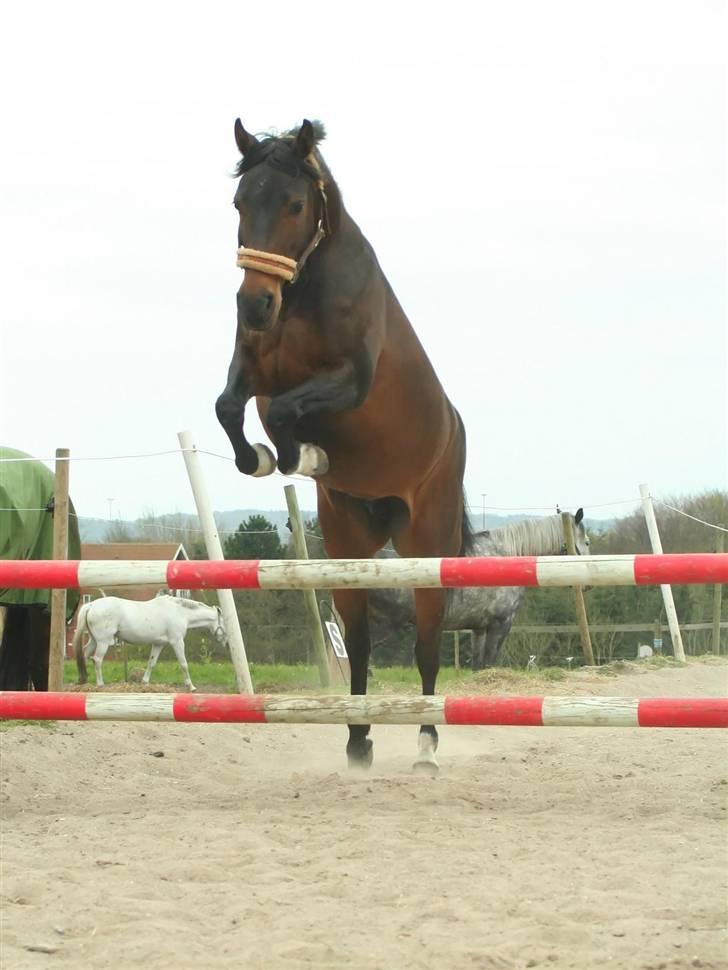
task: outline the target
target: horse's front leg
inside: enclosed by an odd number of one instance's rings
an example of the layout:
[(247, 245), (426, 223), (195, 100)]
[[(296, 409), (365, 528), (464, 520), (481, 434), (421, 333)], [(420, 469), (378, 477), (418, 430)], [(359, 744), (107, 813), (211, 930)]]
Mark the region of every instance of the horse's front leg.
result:
[(242, 351), (237, 344), (229, 369), (226, 387), (216, 401), (216, 414), (233, 447), (236, 466), (240, 472), (257, 477), (268, 475), (275, 471), (276, 465), (275, 457), (267, 446), (260, 444), (251, 445), (247, 440), (244, 433), (244, 414), (246, 405), (251, 395), (248, 381), (243, 366)]
[(310, 443), (300, 443), (296, 438), (296, 425), (307, 417), (327, 413), (332, 414), (356, 408), (363, 402), (371, 385), (372, 368), (367, 364), (359, 367), (350, 362), (334, 370), (316, 375), (297, 387), (272, 399), (264, 419), (277, 451), (279, 468), (284, 474), (323, 475), (329, 470), (329, 458), (321, 447)]

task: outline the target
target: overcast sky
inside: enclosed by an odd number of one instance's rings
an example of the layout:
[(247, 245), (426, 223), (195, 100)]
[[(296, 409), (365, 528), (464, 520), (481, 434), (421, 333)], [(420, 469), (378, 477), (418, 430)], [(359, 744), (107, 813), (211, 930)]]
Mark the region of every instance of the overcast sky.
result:
[[(190, 428), (199, 447), (229, 456), (230, 447), (213, 413), (234, 344), (236, 291), (233, 121), (239, 114), (248, 130), (287, 129), (306, 117), (323, 119), (329, 133), (322, 148), (352, 215), (364, 231), (466, 425), (469, 445), (466, 485), (471, 507), (522, 509), (584, 506), (593, 517), (624, 514), (638, 501), (638, 482), (647, 481), (657, 495), (728, 486), (726, 306), (725, 4), (717, 2), (656, 2), (338, 3), (126, 3), (71, 3), (12, 4), (3, 16), (1, 261), (0, 442), (45, 458), (61, 445), (81, 457), (173, 450), (177, 431)], [(134, 517), (142, 513), (194, 510), (180, 455), (138, 461), (78, 462), (71, 467), (72, 496), (81, 515)], [(258, 480), (240, 476), (229, 461), (204, 459), (214, 508), (285, 508), (281, 476)], [(301, 506), (314, 507), (314, 485), (305, 481), (298, 489)], [(251, 403), (247, 414), (251, 440), (264, 440)]]

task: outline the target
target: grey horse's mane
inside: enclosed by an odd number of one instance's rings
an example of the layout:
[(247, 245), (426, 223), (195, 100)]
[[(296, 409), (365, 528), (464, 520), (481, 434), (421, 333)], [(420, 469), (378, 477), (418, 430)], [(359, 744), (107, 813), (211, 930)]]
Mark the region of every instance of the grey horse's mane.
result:
[(202, 607), (209, 608), (208, 604), (188, 598), (170, 596), (170, 598), (174, 599), (182, 606), (187, 609), (192, 610)]
[(552, 516), (536, 519), (528, 519), (484, 532), (475, 533), (474, 551), (478, 555), (495, 553), (507, 556), (540, 555), (554, 554), (564, 543), (561, 515), (557, 514)]

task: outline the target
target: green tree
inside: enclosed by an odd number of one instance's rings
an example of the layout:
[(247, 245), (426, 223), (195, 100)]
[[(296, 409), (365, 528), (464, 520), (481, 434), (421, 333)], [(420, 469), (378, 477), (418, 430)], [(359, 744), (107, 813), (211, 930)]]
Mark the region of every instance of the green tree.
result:
[(251, 515), (248, 519), (240, 523), (235, 533), (227, 537), (224, 543), (224, 554), (227, 559), (279, 559), (284, 558), (284, 551), (275, 525), (262, 515)]

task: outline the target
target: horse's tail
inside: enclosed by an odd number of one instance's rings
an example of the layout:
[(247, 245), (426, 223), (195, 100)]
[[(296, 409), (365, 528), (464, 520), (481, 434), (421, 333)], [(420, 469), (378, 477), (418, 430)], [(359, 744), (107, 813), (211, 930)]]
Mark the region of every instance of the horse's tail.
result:
[[(468, 556), (472, 553), (475, 541), (475, 534), (467, 512), (467, 503), (464, 487), (462, 493), (462, 506), (461, 541), (458, 556)], [(458, 410), (453, 408), (457, 419), (461, 434), (462, 444), (462, 474), (464, 474), (466, 453), (466, 434), (464, 425)]]
[(467, 510), (465, 493), (463, 491), (463, 506), (461, 528), (461, 542), (459, 556), (470, 556), (473, 552), (475, 541), (475, 535)]
[(83, 633), (88, 632), (87, 613), (92, 603), (86, 603), (80, 609), (78, 613), (76, 629), (74, 634), (72, 643), (78, 671), (78, 680), (79, 684), (85, 684), (87, 681), (87, 672), (86, 661), (82, 644)]

